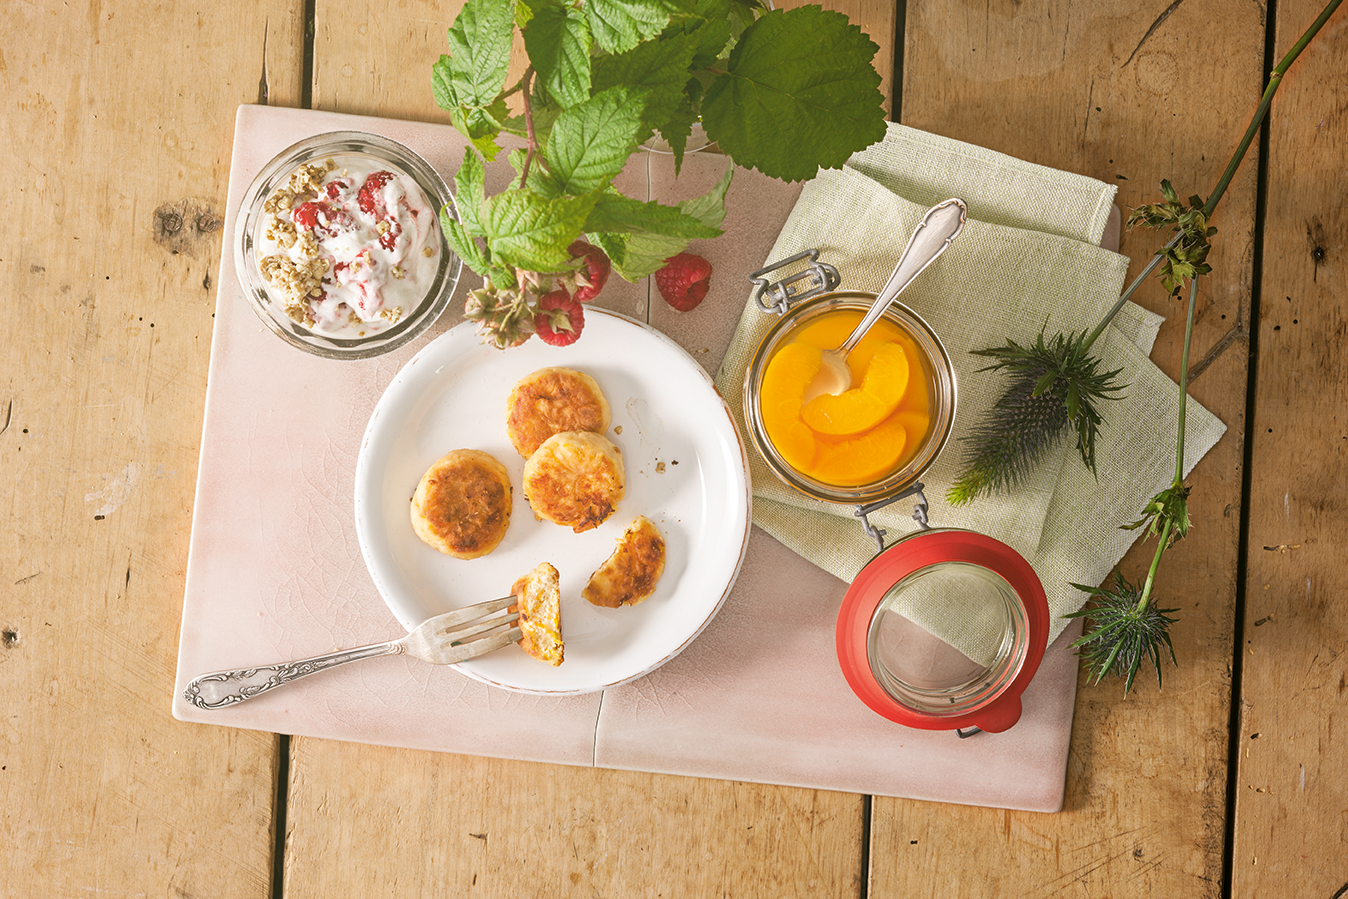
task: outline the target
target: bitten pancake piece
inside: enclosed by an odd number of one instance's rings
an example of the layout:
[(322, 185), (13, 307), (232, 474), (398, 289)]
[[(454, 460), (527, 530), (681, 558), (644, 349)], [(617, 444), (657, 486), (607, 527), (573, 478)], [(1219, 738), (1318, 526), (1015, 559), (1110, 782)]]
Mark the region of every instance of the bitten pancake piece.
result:
[(471, 449), (457, 449), (448, 453), (429, 468), (420, 481), (412, 498), (410, 511), (412, 526), (422, 540), (443, 553), (461, 559), (474, 559), (488, 554), (499, 545), (509, 525), (512, 500), (512, 489), (507, 469), (489, 453)]
[(561, 614), (558, 569), (544, 561), (526, 575), (518, 579), (512, 587), (512, 592), (518, 599), (517, 607), (520, 617), (518, 623), (523, 635), (518, 643), (524, 651), (535, 658), (554, 666), (560, 665), (564, 658), (564, 644), (561, 632)]
[(593, 605), (609, 608), (634, 605), (653, 594), (665, 567), (666, 547), (663, 536), (653, 523), (644, 516), (638, 516), (620, 537), (613, 553), (592, 575), (581, 595)]
[(522, 457), (529, 458), (545, 440), (554, 435), (566, 431), (588, 431), (601, 434), (607, 431), (611, 422), (611, 412), (607, 399), (594, 379), (585, 373), (562, 367), (542, 368), (521, 379), (514, 387), (507, 401), (506, 414), (507, 431), (512, 444)]
[(545, 440), (525, 463), (523, 474), (524, 493), (537, 517), (567, 527), (578, 533), (597, 527), (613, 513), (625, 492), (625, 474), (621, 451), (603, 435), (582, 431), (566, 431)]

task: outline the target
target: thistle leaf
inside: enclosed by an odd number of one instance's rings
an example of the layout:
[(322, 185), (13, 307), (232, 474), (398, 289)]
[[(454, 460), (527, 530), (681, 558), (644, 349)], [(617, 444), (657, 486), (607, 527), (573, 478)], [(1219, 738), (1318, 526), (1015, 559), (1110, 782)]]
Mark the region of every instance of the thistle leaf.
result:
[(1095, 440), (1103, 420), (1097, 407), (1100, 402), (1115, 398), (1124, 387), (1115, 381), (1120, 371), (1101, 372), (1100, 360), (1084, 351), (1085, 332), (1069, 336), (1059, 334), (1047, 341), (1042, 330), (1034, 344), (1023, 346), (1008, 339), (1006, 346), (973, 351), (977, 355), (995, 360), (982, 371), (1005, 369), (1009, 377), (1005, 390), (986, 416), (962, 439), (966, 447), (964, 469), (948, 493), (947, 500), (958, 506), (988, 492), (1007, 493), (1025, 480), (1050, 450), (1058, 445), (1069, 429), (1075, 426), (1079, 454), (1089, 470), (1095, 474)]

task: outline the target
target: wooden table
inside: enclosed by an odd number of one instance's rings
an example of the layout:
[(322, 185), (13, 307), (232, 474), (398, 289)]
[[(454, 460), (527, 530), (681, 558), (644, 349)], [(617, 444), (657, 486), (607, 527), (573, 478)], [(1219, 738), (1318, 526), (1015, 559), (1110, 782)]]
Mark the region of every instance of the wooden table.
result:
[[(1160, 570), (1163, 603), (1178, 608), (1176, 656), (1162, 690), (1144, 676), (1127, 699), (1116, 682), (1079, 687), (1064, 812), (1049, 816), (856, 795), (408, 751), (182, 724), (169, 715), (235, 107), (253, 102), (444, 122), (431, 97), (429, 73), (459, 2), (341, 0), (106, 4), (15, 3), (0, 23), (9, 226), (0, 238), (0, 293), (11, 321), (29, 323), (0, 349), (0, 471), (5, 499), (0, 537), (0, 871), (3, 896), (840, 896), (1343, 896), (1348, 889), (1348, 575), (1341, 560), (1348, 509), (1348, 370), (1337, 352), (1346, 324), (1348, 13), (1338, 13), (1284, 81), (1262, 141), (1252, 149), (1215, 217), (1220, 232), (1198, 305), (1192, 394), (1231, 428), (1191, 476), (1194, 529)], [(1270, 7), (1205, 0), (1108, 3), (833, 0), (873, 37), (897, 121), (1118, 184), (1122, 207), (1154, 201), (1165, 177), (1185, 196), (1212, 189), (1256, 103), (1266, 74), (1321, 9), (1317, 0), (1287, 0)], [(1153, 283), (1137, 299), (1168, 318), (1152, 356), (1172, 377), (1177, 372), (1184, 316)], [(1123, 237), (1136, 269), (1157, 244), (1152, 234)], [(1135, 548), (1123, 568), (1142, 574), (1151, 549)]]

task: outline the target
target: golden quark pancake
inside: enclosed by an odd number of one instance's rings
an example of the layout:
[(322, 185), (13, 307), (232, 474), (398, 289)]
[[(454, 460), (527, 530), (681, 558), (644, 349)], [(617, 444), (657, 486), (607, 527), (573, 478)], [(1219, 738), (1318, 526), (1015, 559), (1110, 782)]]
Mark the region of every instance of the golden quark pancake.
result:
[(620, 537), (613, 553), (592, 575), (582, 593), (583, 597), (596, 606), (615, 608), (637, 604), (653, 594), (665, 567), (666, 545), (663, 536), (653, 523), (644, 516), (638, 516)]
[(411, 523), (418, 536), (429, 545), (446, 554), (461, 559), (474, 559), (488, 554), (499, 545), (509, 527), (512, 499), (512, 489), (507, 469), (489, 453), (471, 449), (457, 449), (448, 453), (428, 469), (421, 479), (411, 500)]
[(512, 587), (512, 592), (518, 599), (517, 607), (520, 617), (518, 623), (523, 635), (517, 644), (531, 656), (554, 666), (560, 665), (564, 659), (564, 644), (561, 631), (561, 614), (558, 570), (550, 563), (542, 562), (526, 575), (518, 579)]
[(604, 436), (586, 431), (567, 431), (556, 434), (544, 441), (525, 463), (523, 475), (523, 490), (537, 518), (568, 527), (578, 534), (596, 527), (615, 511), (625, 492), (625, 474), (622, 456), (618, 448)]
[(521, 379), (514, 387), (507, 401), (506, 412), (507, 431), (512, 444), (522, 457), (529, 458), (544, 441), (556, 434), (567, 431), (588, 431), (602, 434), (608, 430), (611, 420), (610, 407), (601, 389), (592, 377), (576, 370), (560, 367), (542, 368)]

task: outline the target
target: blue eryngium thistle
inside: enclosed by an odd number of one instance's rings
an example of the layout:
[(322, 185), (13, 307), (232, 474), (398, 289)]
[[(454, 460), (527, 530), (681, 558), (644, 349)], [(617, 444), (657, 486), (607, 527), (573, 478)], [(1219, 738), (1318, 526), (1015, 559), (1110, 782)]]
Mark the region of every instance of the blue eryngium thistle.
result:
[(948, 492), (947, 500), (959, 506), (985, 492), (1007, 492), (1026, 477), (1075, 425), (1078, 449), (1084, 464), (1095, 474), (1095, 445), (1101, 420), (1100, 401), (1116, 396), (1124, 387), (1115, 381), (1120, 370), (1102, 371), (1100, 361), (1088, 352), (1086, 332), (1068, 336), (1059, 334), (1048, 340), (1042, 330), (1035, 342), (1024, 346), (1008, 338), (1005, 346), (974, 351), (994, 361), (979, 371), (1005, 370), (1009, 377), (1004, 391), (985, 420), (974, 426), (966, 437), (965, 469)]

